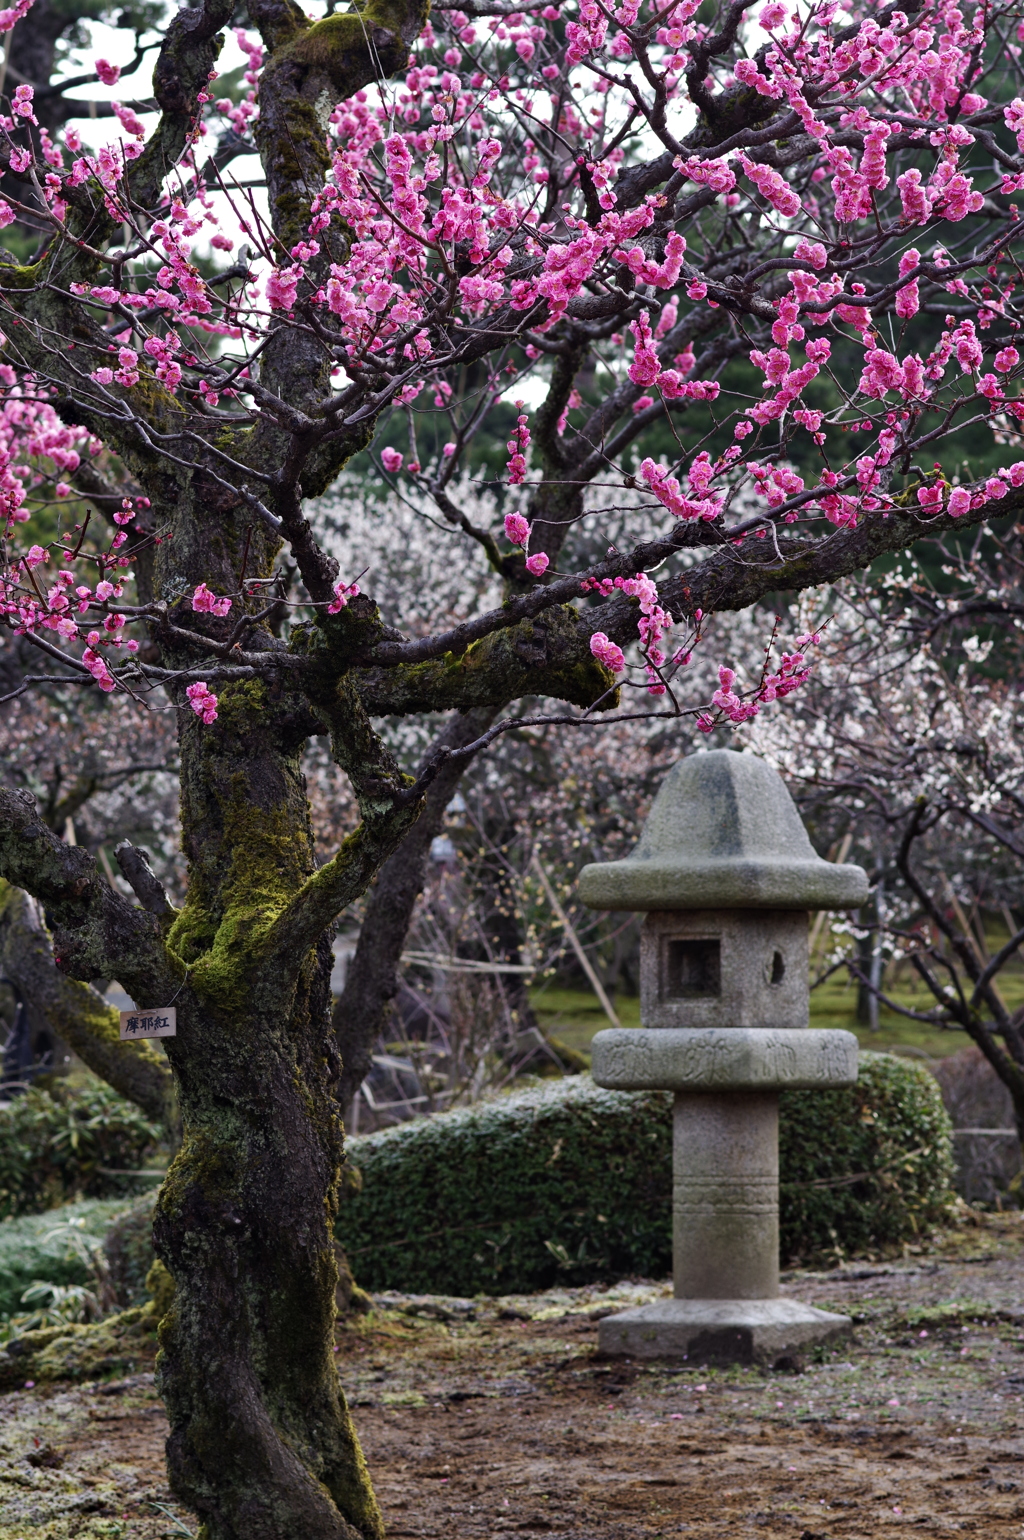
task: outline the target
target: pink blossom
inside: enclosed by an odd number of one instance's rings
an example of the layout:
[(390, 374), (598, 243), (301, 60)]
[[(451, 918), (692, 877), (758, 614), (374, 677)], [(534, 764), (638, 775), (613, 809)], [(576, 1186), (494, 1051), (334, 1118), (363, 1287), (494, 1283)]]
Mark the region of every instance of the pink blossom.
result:
[(512, 512), (505, 515), (504, 522), (504, 529), (506, 537), (513, 545), (525, 547), (529, 539), (530, 531), (530, 525), (524, 516), (518, 512)]
[(403, 454), (391, 447), (385, 447), (381, 452), (381, 459), (384, 469), (390, 474), (395, 474), (401, 470), (403, 462)]
[[(618, 251), (614, 252), (614, 259), (628, 267), (640, 281), (664, 288), (672, 287), (678, 280), (687, 243), (684, 237), (677, 232), (671, 232), (667, 238), (665, 262), (659, 264), (646, 257), (641, 246), (635, 246), (626, 252)], [(662, 331), (659, 324), (659, 336)]]
[(865, 356), (865, 366), (858, 387), (864, 394), (881, 398), (887, 391), (899, 388), (903, 381), (903, 370), (894, 355), (883, 349), (869, 349)]
[(140, 119), (131, 108), (115, 102), (111, 104), (113, 111), (125, 132), (135, 138), (144, 138), (146, 130)]
[(754, 182), (758, 189), (775, 210), (785, 217), (793, 217), (801, 211), (802, 205), (800, 199), (779, 172), (766, 165), (750, 161), (743, 153), (738, 152), (736, 158), (748, 179)]
[(927, 190), (922, 184), (921, 171), (915, 167), (897, 177), (897, 185), (900, 190), (904, 220), (909, 223), (918, 224), (926, 223), (931, 213), (931, 199)]
[(628, 370), (629, 377), (636, 385), (647, 386), (655, 383), (660, 372), (660, 362), (653, 345), (649, 312), (645, 309), (637, 319), (629, 324), (635, 339), (634, 359)]
[(905, 399), (918, 398), (925, 396), (925, 371), (920, 357), (915, 354), (907, 356), (904, 360), (902, 368), (903, 377), (901, 391)]
[(799, 260), (807, 262), (816, 269), (822, 269), (827, 265), (828, 257), (825, 246), (819, 242), (811, 242), (807, 237), (802, 237), (795, 248), (793, 254)]
[(696, 518), (712, 519), (717, 516), (722, 500), (716, 496), (694, 498), (684, 495), (678, 479), (670, 475), (667, 468), (656, 464), (650, 457), (641, 462), (640, 472), (652, 493), (670, 512), (685, 520)]
[(38, 123), (33, 108), (34, 87), (30, 84), (24, 83), (17, 86), (12, 99), (12, 110), (15, 114), (23, 117), (34, 124)]
[(506, 443), (510, 458), (507, 463), (509, 485), (521, 484), (525, 479), (526, 471), (526, 455), (531, 439), (527, 415), (520, 411), (517, 421), (514, 437)]
[(958, 517), (970, 511), (972, 501), (970, 492), (965, 487), (953, 487), (950, 493), (947, 510), (951, 516)]
[(295, 306), (298, 285), (302, 270), (300, 266), (296, 264), (288, 268), (273, 268), (268, 276), (266, 283), (266, 297), (271, 308), (289, 310)]
[(226, 615), (232, 607), (232, 600), (227, 597), (217, 597), (208, 587), (205, 583), (201, 583), (194, 591), (191, 602), (192, 609), (196, 612), (205, 612), (218, 616)]
[(1008, 345), (995, 354), (994, 363), (996, 370), (1005, 373), (1011, 370), (1018, 364), (1020, 356), (1015, 346)]
[(717, 193), (732, 191), (736, 184), (735, 174), (724, 159), (700, 159), (696, 157), (691, 157), (686, 160), (676, 159), (675, 166), (691, 180), (708, 186)]
[[(90, 646), (85, 649), (82, 655), (82, 661), (93, 677), (99, 688), (107, 694), (117, 687), (104, 659)], [(97, 634), (91, 632), (90, 641)]]
[(983, 349), (976, 336), (974, 323), (969, 319), (962, 322), (955, 333), (955, 351), (962, 372), (967, 373), (982, 363)]
[(208, 725), (217, 719), (217, 711), (218, 697), (211, 692), (205, 682), (197, 682), (187, 686), (186, 695), (194, 712), (199, 716), (204, 724)]
[(337, 614), (348, 605), (350, 599), (358, 596), (360, 591), (358, 583), (345, 584), (341, 579), (333, 585), (334, 600), (327, 607), (327, 613), (332, 614)]
[(675, 325), (678, 318), (678, 300), (676, 296), (672, 296), (664, 305), (655, 330), (655, 336), (659, 339), (665, 336)]
[(118, 83), (121, 73), (120, 67), (116, 66), (101, 58), (95, 61), (95, 70), (99, 79), (104, 85), (113, 86)]
[(546, 570), (549, 564), (549, 558), (547, 554), (543, 552), (536, 552), (528, 557), (525, 564), (528, 571), (535, 576), (540, 577)]
[(602, 632), (594, 632), (590, 640), (590, 649), (593, 656), (606, 667), (615, 673), (623, 670), (625, 666), (624, 654), (619, 646), (609, 640), (606, 634)]
[(776, 98), (782, 96), (783, 91), (782, 87), (762, 74), (753, 60), (747, 59), (741, 59), (735, 64), (734, 71), (736, 78), (744, 84), (756, 90), (759, 94)]
[[(896, 313), (903, 319), (908, 319), (918, 312), (920, 303), (917, 279), (913, 279), (898, 291), (895, 302)], [(910, 248), (901, 256), (899, 266), (899, 275), (901, 279), (914, 270), (920, 264), (920, 252), (915, 248)]]
[(119, 368), (113, 373), (113, 380), (123, 386), (128, 387), (133, 386), (139, 382), (138, 355), (132, 348), (122, 347), (118, 351)]
[(680, 374), (685, 376), (692, 372), (695, 367), (696, 361), (693, 351), (692, 342), (688, 342), (682, 352), (676, 355), (673, 361), (676, 369)]

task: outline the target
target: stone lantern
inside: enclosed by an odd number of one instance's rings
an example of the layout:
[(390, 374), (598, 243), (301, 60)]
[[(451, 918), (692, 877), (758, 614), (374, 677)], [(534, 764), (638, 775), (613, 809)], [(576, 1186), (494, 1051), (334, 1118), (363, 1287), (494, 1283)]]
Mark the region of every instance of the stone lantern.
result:
[(600, 1324), (601, 1352), (641, 1358), (688, 1357), (698, 1362), (772, 1362), (847, 1331), (849, 1319), (779, 1297), (778, 1164), (778, 1091), (855, 1084), (858, 1042), (850, 1032), (809, 1030), (808, 910), (858, 908), (867, 898), (867, 878), (859, 866), (830, 864), (818, 857), (780, 775), (751, 754), (721, 750), (691, 755), (675, 765), (658, 793), (635, 850), (625, 859), (583, 867), (579, 895), (593, 909), (647, 911), (641, 935), (641, 1028), (604, 1030), (594, 1037), (592, 1071), (596, 1083), (612, 1089), (667, 1089), (675, 1092), (673, 1210), (674, 1298), (607, 1317)]

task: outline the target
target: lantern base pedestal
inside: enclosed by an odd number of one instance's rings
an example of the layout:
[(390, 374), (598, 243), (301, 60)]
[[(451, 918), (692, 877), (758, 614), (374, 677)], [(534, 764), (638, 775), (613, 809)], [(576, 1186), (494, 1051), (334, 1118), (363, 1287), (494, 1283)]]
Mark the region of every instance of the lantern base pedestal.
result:
[(599, 1352), (604, 1356), (622, 1356), (641, 1359), (688, 1359), (694, 1366), (729, 1363), (771, 1365), (783, 1358), (799, 1356), (814, 1347), (844, 1336), (851, 1330), (851, 1318), (817, 1309), (791, 1299), (780, 1298), (765, 1300), (663, 1300), (602, 1319), (599, 1328)]

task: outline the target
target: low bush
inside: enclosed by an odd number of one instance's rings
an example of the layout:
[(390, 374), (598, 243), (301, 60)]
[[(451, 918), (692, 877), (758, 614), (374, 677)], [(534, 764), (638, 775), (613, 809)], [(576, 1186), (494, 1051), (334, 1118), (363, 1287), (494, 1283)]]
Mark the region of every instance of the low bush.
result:
[(74, 1087), (56, 1081), (50, 1089), (35, 1088), (0, 1107), (0, 1219), (15, 1215), (41, 1212), (77, 1197), (111, 1197), (139, 1192), (139, 1178), (118, 1173), (137, 1171), (160, 1140), (162, 1132), (132, 1104), (98, 1080)]
[(792, 1265), (830, 1252), (837, 1260), (843, 1255), (892, 1250), (917, 1239), (943, 1221), (954, 1201), (952, 1127), (934, 1076), (925, 1068), (887, 1054), (863, 1053), (857, 1086), (823, 1091), (784, 1092), (780, 1100), (780, 1220), (782, 1257)]
[(82, 1235), (100, 1241), (125, 1209), (125, 1200), (87, 1200), (63, 1206), (44, 1213), (0, 1221), (0, 1320), (23, 1312), (22, 1295), (34, 1282), (45, 1281), (60, 1286), (89, 1284), (91, 1280), (90, 1270), (76, 1249), (67, 1244), (66, 1228), (71, 1220), (80, 1222)]
[[(362, 1172), (362, 1189), (344, 1199), (337, 1232), (360, 1283), (367, 1288), (459, 1294), (529, 1292), (558, 1282), (576, 1284), (633, 1275), (662, 1276), (671, 1270), (671, 1096), (665, 1092), (627, 1093), (600, 1089), (587, 1077), (574, 1077), (490, 1103), (408, 1123), (349, 1141), (350, 1160)], [(784, 1261), (899, 1246), (942, 1221), (952, 1200), (950, 1128), (935, 1081), (924, 1069), (884, 1055), (864, 1054), (857, 1086), (825, 1092), (784, 1092), (780, 1100), (781, 1250)]]

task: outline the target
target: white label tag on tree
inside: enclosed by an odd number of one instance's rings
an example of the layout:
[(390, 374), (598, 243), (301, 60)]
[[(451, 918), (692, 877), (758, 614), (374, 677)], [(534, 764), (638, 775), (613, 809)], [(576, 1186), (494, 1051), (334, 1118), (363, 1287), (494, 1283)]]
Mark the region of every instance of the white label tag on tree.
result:
[(176, 1036), (176, 1009), (171, 1007), (141, 1011), (120, 1011), (120, 1040), (127, 1040)]

